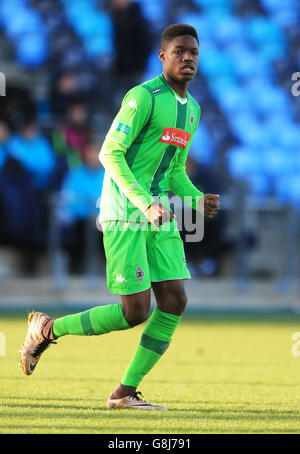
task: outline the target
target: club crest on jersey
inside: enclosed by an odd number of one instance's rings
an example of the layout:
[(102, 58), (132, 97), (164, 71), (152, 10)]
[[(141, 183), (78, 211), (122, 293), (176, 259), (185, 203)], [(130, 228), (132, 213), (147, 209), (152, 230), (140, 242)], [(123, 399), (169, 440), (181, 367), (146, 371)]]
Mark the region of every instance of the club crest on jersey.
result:
[(194, 122), (194, 115), (193, 111), (191, 111), (190, 122), (190, 127), (192, 127)]
[(164, 128), (163, 133), (159, 141), (160, 142), (164, 143), (168, 143), (172, 145), (178, 146), (184, 149), (187, 145), (191, 136), (191, 134), (183, 130), (174, 128)]

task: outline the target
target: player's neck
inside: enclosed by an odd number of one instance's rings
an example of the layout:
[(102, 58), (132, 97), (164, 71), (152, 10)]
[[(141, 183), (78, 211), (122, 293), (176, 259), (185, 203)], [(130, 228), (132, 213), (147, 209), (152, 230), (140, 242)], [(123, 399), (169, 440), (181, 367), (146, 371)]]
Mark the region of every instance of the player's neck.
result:
[(170, 86), (181, 98), (185, 98), (188, 90), (188, 82), (179, 83), (176, 81), (170, 76), (165, 73), (163, 73), (163, 76), (166, 81)]

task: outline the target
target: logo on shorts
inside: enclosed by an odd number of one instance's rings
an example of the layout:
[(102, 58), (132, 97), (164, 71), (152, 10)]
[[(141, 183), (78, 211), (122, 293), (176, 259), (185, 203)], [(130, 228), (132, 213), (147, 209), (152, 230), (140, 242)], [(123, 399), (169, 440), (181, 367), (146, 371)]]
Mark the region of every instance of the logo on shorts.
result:
[(172, 144), (173, 145), (178, 146), (184, 149), (187, 145), (191, 136), (191, 134), (183, 130), (174, 128), (164, 128), (163, 133), (159, 141), (159, 142)]
[(127, 282), (127, 281), (121, 274), (117, 273), (116, 278), (116, 280), (118, 283)]
[(136, 276), (140, 282), (142, 282), (144, 275), (144, 273), (142, 269), (138, 266), (137, 270), (136, 271)]

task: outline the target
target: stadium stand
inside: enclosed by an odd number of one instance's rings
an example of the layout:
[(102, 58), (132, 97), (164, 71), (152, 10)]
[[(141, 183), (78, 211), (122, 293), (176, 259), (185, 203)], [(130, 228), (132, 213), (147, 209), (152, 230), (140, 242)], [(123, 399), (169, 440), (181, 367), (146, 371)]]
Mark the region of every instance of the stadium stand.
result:
[[(198, 30), (200, 45), (198, 77), (192, 82), (191, 90), (202, 107), (202, 119), (191, 149), (194, 166), (206, 165), (230, 189), (239, 179), (247, 183), (247, 191), (258, 199), (267, 196), (296, 205), (300, 211), (299, 182), (300, 160), (300, 98), (291, 94), (291, 74), (300, 70), (299, 38), (300, 6), (298, 0), (189, 0), (185, 2), (174, 0), (137, 0), (140, 10), (152, 34), (152, 51), (140, 76), (141, 81), (154, 77), (162, 70), (157, 54), (161, 29), (171, 21), (189, 23)], [(116, 39), (111, 3), (132, 3), (128, 0), (114, 2), (94, 0), (2, 0), (0, 12), (0, 49), (2, 61), (17, 64), (20, 71), (44, 81), (42, 102), (37, 103), (37, 88), (27, 83), (28, 93), (36, 107), (36, 120), (44, 134), (35, 142), (36, 152), (45, 154), (45, 161), (39, 157), (37, 172), (42, 175), (42, 166), (49, 165), (47, 172), (62, 172), (58, 180), (61, 184), (69, 166), (61, 166), (53, 134), (64, 117), (68, 103), (80, 95), (89, 109), (89, 123), (99, 134), (99, 143), (114, 113), (114, 107), (129, 86), (123, 86), (120, 94), (113, 74), (116, 55)], [(8, 140), (0, 137), (0, 167), (2, 173), (8, 155), (18, 161), (32, 176), (33, 144), (22, 144), (32, 151), (23, 153), (19, 136), (21, 107), (1, 107), (1, 119), (10, 123), (14, 135)], [(115, 104), (109, 99), (119, 96)], [(49, 186), (49, 195), (54, 187)], [(83, 165), (79, 158), (78, 165)]]

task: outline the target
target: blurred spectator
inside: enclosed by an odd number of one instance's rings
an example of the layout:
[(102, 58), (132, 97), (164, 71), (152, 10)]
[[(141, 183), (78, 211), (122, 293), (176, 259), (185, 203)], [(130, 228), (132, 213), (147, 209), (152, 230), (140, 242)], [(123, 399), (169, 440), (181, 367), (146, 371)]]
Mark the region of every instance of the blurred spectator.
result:
[[(224, 233), (226, 229), (226, 216), (224, 211), (220, 211), (214, 219), (209, 219), (205, 218), (204, 223), (204, 237), (202, 241), (194, 243), (190, 242), (185, 243), (186, 258), (189, 264), (190, 272), (195, 276), (199, 275), (212, 276), (216, 276), (220, 271), (221, 260), (223, 255), (230, 247), (225, 238)], [(196, 163), (190, 156), (187, 161), (187, 172), (191, 180), (202, 192), (220, 194), (224, 193), (222, 181), (219, 176), (214, 173), (210, 167)], [(191, 232), (185, 232), (183, 228), (182, 235), (184, 241), (185, 234), (191, 234)]]
[(91, 215), (97, 216), (96, 201), (100, 197), (104, 175), (104, 170), (99, 161), (98, 157), (100, 148), (98, 144), (89, 142), (85, 146), (85, 151), (83, 163), (77, 167), (69, 171), (66, 175), (63, 182), (62, 189), (63, 199), (67, 201), (64, 205), (64, 217), (73, 221), (77, 219), (86, 218)]
[(80, 68), (67, 70), (61, 72), (55, 76), (50, 92), (50, 107), (51, 111), (57, 118), (62, 117), (67, 110), (69, 105), (76, 99), (84, 98), (85, 102), (89, 104), (89, 108), (94, 107), (98, 104), (98, 108), (102, 89), (102, 83), (99, 85), (99, 79), (91, 65), (86, 65), (82, 64)]
[(10, 143), (10, 155), (22, 164), (23, 167), (32, 175), (34, 184), (37, 189), (46, 189), (51, 175), (55, 167), (55, 156), (52, 148), (50, 144), (40, 132), (37, 125), (33, 119), (25, 119), (20, 129), (20, 131), (12, 136)]
[(11, 85), (6, 86), (6, 97), (1, 97), (0, 110), (0, 116), (6, 120), (12, 130), (16, 129), (21, 120), (25, 117), (33, 117), (36, 112), (36, 107), (29, 93), (26, 89)]
[[(2, 170), (8, 158), (9, 150), (9, 142), (10, 132), (8, 124), (4, 121), (0, 119), (0, 181), (1, 179)], [(2, 215), (2, 221), (0, 224), (0, 242), (1, 244), (6, 241), (5, 240), (5, 228), (3, 224), (3, 213), (2, 206), (0, 206), (1, 211)], [(2, 205), (2, 194), (0, 191), (0, 205)], [(1, 189), (1, 185), (0, 183), (0, 187)]]
[(84, 156), (86, 142), (89, 131), (87, 126), (88, 112), (86, 104), (79, 99), (73, 99), (68, 106), (66, 111), (65, 118), (62, 123), (62, 124), (53, 129), (52, 136), (52, 142), (54, 150), (58, 160), (58, 165), (53, 179), (51, 183), (51, 189), (56, 190), (60, 189), (62, 181), (66, 172), (71, 169), (81, 164)]
[[(139, 4), (128, 0), (111, 0), (112, 10), (112, 15), (114, 27), (115, 53), (114, 65), (115, 85), (118, 90), (117, 96), (122, 97), (131, 88), (141, 82), (141, 79), (146, 67), (147, 59), (152, 49), (153, 43), (150, 28), (147, 21), (143, 16)], [(115, 102), (119, 104), (119, 97)]]
[(97, 208), (97, 201), (101, 193), (104, 175), (104, 170), (100, 163), (98, 158), (100, 145), (92, 141), (88, 141), (84, 148), (84, 158), (82, 164), (68, 172), (65, 177), (62, 185), (61, 196), (61, 202), (59, 206), (58, 213), (59, 222), (62, 226), (62, 231), (63, 243), (70, 256), (70, 268), (71, 272), (78, 272), (82, 271), (85, 249), (86, 251), (86, 236), (87, 222), (93, 218), (93, 232), (98, 235), (98, 233), (95, 228), (95, 220), (99, 212), (99, 208)]
[[(0, 227), (2, 242), (28, 248), (27, 256), (34, 255), (34, 249), (45, 244), (47, 233), (47, 198), (50, 191), (56, 192), (82, 178), (82, 188), (93, 178), (81, 173), (88, 160), (89, 124), (97, 121), (97, 129), (106, 128), (126, 91), (135, 85), (158, 74), (161, 69), (157, 54), (161, 30), (169, 23), (183, 22), (195, 26), (199, 35), (199, 70), (190, 87), (190, 91), (203, 109), (199, 128), (194, 137), (187, 168), (195, 184), (206, 192), (231, 193), (231, 184), (240, 176), (251, 182), (249, 191), (257, 196), (274, 193), (278, 198), (277, 187), (287, 189), (282, 177), (292, 180), (299, 172), (299, 139), (300, 96), (291, 96), (291, 75), (300, 70), (299, 45), (299, 3), (295, 0), (284, 2), (277, 0), (185, 0), (95, 0), (91, 1), (33, 0), (16, 2), (24, 5), (16, 16), (11, 0), (2, 0), (0, 11), (0, 43), (3, 66), (18, 64), (21, 69), (16, 71), (16, 82), (12, 84), (12, 75), (7, 78), (6, 96), (1, 97), (0, 119), (0, 199), (2, 218)], [(223, 236), (225, 221), (223, 210), (215, 220), (206, 220), (204, 240), (199, 243), (186, 244), (187, 256), (195, 268), (195, 274), (213, 274), (217, 272), (223, 252), (229, 247)], [(67, 205), (65, 213), (76, 222), (83, 219), (86, 207), (76, 199), (76, 203)], [(37, 118), (49, 133), (54, 153), (34, 122), (24, 122), (24, 118)], [(254, 150), (262, 150), (269, 143), (263, 160)], [(241, 151), (233, 156), (230, 151), (236, 144)], [(29, 35), (22, 45), (21, 32)], [(249, 163), (253, 163), (254, 174), (249, 174)], [(285, 195), (288, 201), (297, 190)], [(222, 175), (222, 189), (216, 171)], [(39, 68), (42, 61), (48, 63)], [(49, 85), (48, 75), (53, 82)], [(32, 74), (34, 82), (29, 81)], [(112, 41), (112, 23), (114, 36)]]
[(9, 151), (9, 141), (10, 133), (8, 124), (4, 121), (0, 119), (0, 172), (7, 159)]
[[(45, 170), (45, 156), (49, 150), (42, 139), (33, 140), (33, 125), (25, 125), (20, 135), (11, 137), (8, 125), (0, 120), (0, 206), (1, 214), (0, 237), (1, 244), (9, 245), (19, 251), (22, 262), (21, 267), (24, 274), (33, 274), (36, 270), (36, 262), (37, 254), (41, 247), (45, 246), (47, 233), (45, 222), (45, 206), (40, 190), (40, 186), (47, 174)], [(36, 178), (39, 172), (38, 166), (41, 162), (41, 178)]]
[(67, 71), (60, 74), (55, 78), (50, 94), (50, 108), (52, 113), (57, 116), (62, 116), (66, 111), (68, 106), (74, 97), (74, 96), (78, 94), (78, 83), (75, 74)]

